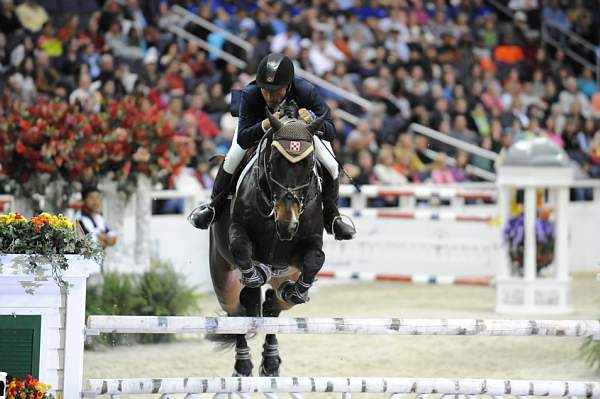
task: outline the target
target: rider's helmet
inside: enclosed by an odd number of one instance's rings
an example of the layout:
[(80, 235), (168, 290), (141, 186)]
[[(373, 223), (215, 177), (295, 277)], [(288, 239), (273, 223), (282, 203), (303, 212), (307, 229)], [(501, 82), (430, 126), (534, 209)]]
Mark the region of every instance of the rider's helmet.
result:
[(259, 64), (256, 76), (256, 82), (257, 86), (266, 90), (271, 91), (286, 87), (294, 80), (294, 67), (290, 58), (282, 54), (276, 53), (271, 53), (264, 57)]

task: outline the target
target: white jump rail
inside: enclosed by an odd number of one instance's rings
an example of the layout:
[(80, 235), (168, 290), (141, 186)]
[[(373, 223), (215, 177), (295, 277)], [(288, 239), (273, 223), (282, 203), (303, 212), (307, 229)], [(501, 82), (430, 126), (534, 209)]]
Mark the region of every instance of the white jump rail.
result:
[(522, 320), (428, 319), (374, 318), (370, 319), (338, 318), (278, 318), (222, 317), (168, 316), (89, 316), (87, 323), (86, 335), (96, 335), (102, 333), (154, 333), (162, 334), (185, 333), (238, 334), (254, 333), (275, 334), (328, 334), (369, 335), (439, 335), (462, 336), (533, 336), (578, 337), (589, 336), (600, 337), (600, 320)]
[(84, 397), (90, 398), (99, 395), (112, 395), (131, 394), (185, 394), (192, 395), (208, 393), (253, 393), (257, 392), (268, 393), (386, 393), (391, 395), (402, 394), (481, 395), (504, 395), (525, 396), (530, 395), (543, 396), (600, 398), (600, 382), (572, 381), (548, 381), (497, 379), (455, 379), (433, 378), (382, 378), (372, 377), (368, 378), (322, 377), (229, 377), (225, 378), (162, 378), (114, 379), (90, 379)]

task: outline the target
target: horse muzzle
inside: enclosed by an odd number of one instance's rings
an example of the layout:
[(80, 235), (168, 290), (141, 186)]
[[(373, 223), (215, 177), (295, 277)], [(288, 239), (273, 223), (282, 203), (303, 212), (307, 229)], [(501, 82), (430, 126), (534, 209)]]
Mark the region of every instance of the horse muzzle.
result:
[(300, 222), (299, 220), (301, 211), (300, 209), (300, 205), (293, 201), (288, 201), (285, 200), (281, 201), (276, 201), (274, 209), (275, 225), (278, 238), (282, 241), (288, 241), (293, 240), (299, 228)]

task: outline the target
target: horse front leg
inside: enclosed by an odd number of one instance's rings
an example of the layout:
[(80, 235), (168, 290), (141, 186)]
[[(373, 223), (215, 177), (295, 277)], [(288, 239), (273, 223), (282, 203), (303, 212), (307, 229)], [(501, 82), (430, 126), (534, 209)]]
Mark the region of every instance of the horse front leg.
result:
[[(246, 337), (243, 333), (237, 336), (236, 343), (236, 353), (234, 369), (234, 376), (251, 376), (252, 374), (253, 365), (251, 359), (250, 350), (248, 346)], [(244, 287), (240, 293), (239, 300), (244, 309), (245, 315), (249, 317), (261, 317), (261, 289)]]
[(304, 303), (308, 301), (308, 292), (314, 281), (318, 272), (321, 270), (325, 260), (325, 255), (322, 249), (322, 240), (319, 245), (313, 245), (308, 247), (302, 259), (301, 270), (301, 276), (295, 281), (287, 281), (280, 285), (277, 291), (277, 296), (286, 303), (293, 305)]
[(236, 266), (241, 270), (241, 281), (244, 286), (252, 288), (257, 288), (269, 282), (272, 275), (271, 268), (267, 265), (252, 259), (252, 243), (248, 234), (244, 227), (239, 223), (231, 223), (229, 230), (229, 248)]
[[(275, 334), (267, 334), (263, 345), (262, 360), (260, 367), (260, 376), (271, 377), (275, 377), (279, 376), (279, 369), (282, 362), (281, 358), (279, 355), (279, 347), (277, 338)], [(286, 310), (292, 307), (292, 305), (286, 303), (277, 298), (275, 291), (279, 286), (280, 280), (275, 277), (271, 282), (273, 289), (268, 289), (265, 294), (265, 300), (262, 307), (264, 317), (278, 317), (282, 310)]]

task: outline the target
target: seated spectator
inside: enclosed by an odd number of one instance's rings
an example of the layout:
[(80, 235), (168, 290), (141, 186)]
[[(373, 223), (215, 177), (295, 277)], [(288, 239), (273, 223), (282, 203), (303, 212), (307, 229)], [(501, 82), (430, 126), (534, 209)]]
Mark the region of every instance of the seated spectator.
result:
[(63, 49), (62, 43), (56, 36), (54, 27), (52, 23), (49, 21), (43, 25), (42, 34), (38, 37), (37, 42), (37, 46), (43, 50), (49, 57), (53, 58), (62, 55)]
[(468, 172), (469, 167), (468, 162), (469, 155), (463, 150), (458, 150), (456, 157), (456, 164), (453, 166), (448, 166), (448, 170), (449, 169), (453, 177), (454, 181), (458, 183), (470, 181), (471, 179), (470, 175)]
[(584, 68), (581, 77), (578, 81), (578, 85), (579, 91), (584, 93), (587, 97), (591, 99), (596, 92), (597, 87), (596, 82), (593, 78), (592, 71), (588, 68)]
[(2, 0), (0, 3), (0, 31), (6, 35), (10, 35), (16, 31), (21, 28), (21, 24), (18, 18), (15, 13), (15, 10), (13, 0)]
[(590, 176), (594, 178), (600, 177), (600, 131), (597, 131), (594, 136), (591, 142), (589, 147), (588, 154), (590, 162)]
[(409, 160), (409, 165), (404, 164), (403, 169), (409, 166), (407, 170), (401, 171), (407, 176), (413, 173), (421, 172), (426, 169), (423, 163), (418, 156), (415, 151), (413, 136), (410, 134), (404, 133), (406, 134), (401, 134), (398, 140), (395, 151), (396, 160), (399, 162)]
[(60, 28), (56, 34), (56, 37), (64, 44), (76, 38), (78, 27), (79, 29), (79, 16), (76, 14), (72, 14), (67, 17), (65, 22)]
[(460, 140), (465, 141), (477, 145), (479, 141), (478, 135), (473, 130), (468, 129), (466, 116), (461, 115), (455, 116), (453, 128), (451, 131), (450, 136)]
[(440, 184), (448, 184), (455, 183), (454, 175), (447, 165), (447, 156), (443, 153), (439, 153), (436, 157), (433, 163), (430, 176), (433, 183)]
[(407, 178), (395, 168), (395, 164), (393, 150), (391, 146), (386, 145), (381, 148), (379, 152), (378, 161), (374, 168), (374, 173), (378, 183), (387, 185), (402, 184), (407, 183)]
[(184, 116), (189, 115), (193, 117), (196, 122), (197, 128), (200, 133), (203, 137), (208, 139), (212, 139), (218, 136), (220, 132), (219, 127), (215, 123), (203, 109), (204, 107), (204, 100), (202, 95), (196, 94), (192, 96), (191, 104), (188, 109), (185, 111)]
[(108, 228), (102, 215), (102, 195), (98, 188), (94, 187), (88, 187), (81, 191), (82, 197), (83, 205), (81, 210), (76, 214), (75, 219), (85, 235), (91, 234), (94, 240), (103, 248), (114, 246), (117, 239), (115, 233)]
[(376, 184), (377, 180), (374, 172), (373, 165), (373, 157), (370, 151), (363, 149), (358, 153), (357, 160), (357, 165), (360, 171), (358, 175), (354, 180), (357, 184), (361, 185)]
[(581, 114), (585, 117), (589, 116), (591, 107), (588, 99), (584, 93), (578, 90), (578, 85), (577, 80), (571, 76), (567, 78), (565, 85), (565, 89), (560, 92), (558, 100), (562, 108), (563, 114), (567, 114), (571, 111), (573, 103), (578, 103)]
[(49, 18), (44, 8), (35, 0), (26, 0), (15, 8), (15, 13), (21, 25), (31, 33), (38, 33)]

